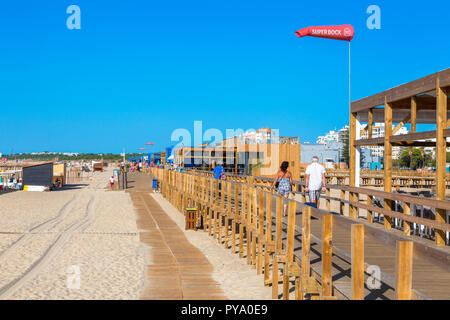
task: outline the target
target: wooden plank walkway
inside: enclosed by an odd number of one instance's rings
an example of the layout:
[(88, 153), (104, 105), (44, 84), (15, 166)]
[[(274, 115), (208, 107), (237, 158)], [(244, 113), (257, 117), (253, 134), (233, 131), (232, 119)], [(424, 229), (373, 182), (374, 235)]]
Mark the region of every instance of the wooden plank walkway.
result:
[(138, 216), (137, 221), (141, 242), (149, 246), (150, 263), (147, 267), (147, 283), (141, 295), (141, 299), (150, 300), (173, 300), (177, 299), (200, 300), (226, 299), (221, 287), (211, 276), (213, 267), (202, 253), (188, 241), (183, 232), (161, 208), (157, 202), (150, 196), (151, 188), (151, 177), (147, 175), (129, 175), (129, 192)]

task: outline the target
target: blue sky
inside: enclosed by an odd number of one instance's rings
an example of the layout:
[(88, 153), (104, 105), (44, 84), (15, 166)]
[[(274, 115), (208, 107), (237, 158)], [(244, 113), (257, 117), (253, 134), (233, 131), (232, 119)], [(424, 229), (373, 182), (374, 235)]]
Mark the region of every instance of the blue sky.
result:
[[(448, 15), (450, 4), (444, 0), (437, 0), (425, 5), (423, 1), (286, 1), (234, 1), (178, 1), (131, 0), (125, 1), (76, 0), (66, 1), (18, 1), (3, 3), (0, 9), (0, 153), (49, 151), (74, 152), (121, 152), (124, 146), (128, 152), (134, 152), (146, 142), (156, 142), (150, 151), (158, 151), (169, 145), (172, 131), (177, 128), (193, 129), (193, 120), (203, 120), (203, 129), (250, 128), (270, 127), (279, 129), (283, 136), (300, 136), (301, 141), (312, 141), (329, 130), (339, 128), (348, 122), (348, 42), (311, 38), (297, 38), (293, 32), (303, 27), (314, 25), (353, 24), (356, 33), (352, 46), (352, 101), (449, 67), (450, 49)], [(81, 30), (69, 30), (66, 26), (66, 7), (76, 3), (81, 9)], [(381, 30), (370, 30), (366, 27), (367, 7), (376, 3), (381, 9)]]

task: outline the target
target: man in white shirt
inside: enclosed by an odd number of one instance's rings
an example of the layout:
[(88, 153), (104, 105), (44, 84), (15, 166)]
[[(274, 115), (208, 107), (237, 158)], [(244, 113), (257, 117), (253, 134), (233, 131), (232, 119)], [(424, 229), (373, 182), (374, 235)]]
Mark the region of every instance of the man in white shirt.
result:
[(326, 183), (325, 174), (326, 172), (324, 167), (318, 162), (319, 160), (317, 156), (314, 156), (311, 164), (307, 167), (306, 172), (305, 191), (309, 194), (309, 198), (311, 202), (315, 202), (317, 209), (319, 206), (319, 201), (321, 189), (324, 193), (326, 191), (325, 187)]

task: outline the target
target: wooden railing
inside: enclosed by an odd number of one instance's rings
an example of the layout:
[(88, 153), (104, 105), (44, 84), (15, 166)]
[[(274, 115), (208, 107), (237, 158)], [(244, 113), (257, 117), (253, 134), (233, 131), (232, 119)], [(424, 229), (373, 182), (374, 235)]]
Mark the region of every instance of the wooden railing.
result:
[[(431, 172), (423, 172), (402, 170), (398, 170), (392, 172), (392, 186), (397, 189), (402, 188), (431, 188), (435, 186), (435, 173)], [(360, 176), (360, 185), (363, 187), (384, 187), (384, 174), (382, 170), (376, 171), (362, 170)], [(347, 185), (349, 180), (349, 171), (344, 169), (327, 169), (326, 178), (327, 184)], [(446, 174), (446, 182), (447, 188), (450, 188), (450, 174)], [(194, 170), (197, 172), (202, 172), (208, 175), (212, 175), (212, 171), (208, 171)], [(300, 174), (300, 178), (304, 180), (305, 173), (303, 170)], [(226, 174), (233, 176), (236, 174), (228, 173)], [(270, 178), (265, 176), (259, 178)], [(190, 169), (186, 169), (186, 171), (191, 171)]]
[[(184, 208), (194, 206), (198, 208), (199, 218), (205, 231), (242, 258), (246, 256), (247, 263), (251, 265), (258, 274), (264, 274), (264, 285), (272, 285), (272, 298), (279, 299), (278, 284), (282, 280), (282, 299), (289, 299), (289, 293), (293, 288), (296, 299), (303, 299), (308, 296), (314, 299), (365, 299), (365, 275), (371, 265), (365, 261), (364, 248), (366, 241), (397, 251), (395, 277), (381, 271), (379, 280), (385, 285), (396, 290), (394, 298), (403, 299), (427, 299), (427, 296), (412, 288), (412, 263), (413, 257), (426, 260), (442, 269), (444, 273), (450, 272), (450, 253), (397, 234), (386, 231), (361, 221), (315, 208), (298, 201), (281, 197), (267, 190), (267, 185), (260, 184), (259, 178), (231, 176), (225, 181), (220, 181), (203, 174), (194, 172), (182, 173), (152, 168), (152, 175), (162, 182), (162, 195), (183, 213)], [(344, 286), (333, 283), (333, 255), (346, 262), (351, 266), (351, 285)], [(351, 254), (333, 244), (333, 233), (340, 229), (341, 235), (350, 236), (351, 246)], [(311, 255), (315, 251), (317, 242), (320, 248), (320, 267), (311, 266)], [(320, 237), (311, 231), (312, 225), (316, 228), (320, 224)], [(429, 224), (449, 231), (449, 225)], [(346, 189), (342, 187), (342, 191), (355, 193), (357, 189)], [(284, 205), (286, 205), (287, 217), (283, 217)], [(352, 207), (357, 207), (356, 203), (351, 202)], [(411, 218), (408, 222), (418, 221)], [(399, 195), (392, 195), (392, 200)]]
[[(330, 212), (332, 205), (335, 201), (339, 209), (334, 212), (356, 219), (361, 219), (370, 224), (375, 223), (383, 223), (386, 230), (395, 229), (403, 231), (404, 235), (409, 237), (413, 235), (432, 240), (436, 240), (436, 232), (441, 238), (445, 238), (445, 244), (450, 246), (450, 228), (448, 212), (450, 211), (450, 202), (441, 200), (398, 193), (390, 193), (373, 189), (352, 187), (341, 185), (326, 185), (326, 195), (320, 197), (325, 200), (325, 209)], [(253, 184), (269, 189), (273, 181), (273, 178), (260, 177), (252, 177), (239, 175), (227, 174), (228, 178), (234, 181), (244, 182), (251, 178)], [(294, 181), (294, 191), (301, 196), (302, 204), (307, 201), (306, 195), (303, 191), (304, 181)], [(436, 210), (444, 210), (447, 214), (447, 221), (436, 221), (433, 217), (437, 217)], [(212, 176), (208, 171), (202, 171), (197, 173)], [(339, 193), (339, 197), (331, 196), (332, 191)], [(385, 209), (384, 207), (393, 208), (394, 210)], [(423, 217), (428, 214), (429, 218)]]

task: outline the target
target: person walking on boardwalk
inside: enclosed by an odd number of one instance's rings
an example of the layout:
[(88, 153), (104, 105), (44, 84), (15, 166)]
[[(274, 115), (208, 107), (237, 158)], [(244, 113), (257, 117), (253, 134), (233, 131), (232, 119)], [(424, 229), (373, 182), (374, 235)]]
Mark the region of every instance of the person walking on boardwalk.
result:
[(214, 176), (214, 177), (216, 180), (220, 179), (221, 174), (224, 173), (224, 169), (220, 162), (217, 162), (217, 165), (215, 165), (213, 170)]
[(326, 183), (325, 174), (326, 173), (325, 168), (319, 163), (319, 159), (316, 155), (312, 159), (312, 163), (306, 168), (305, 192), (309, 194), (310, 201), (315, 203), (317, 208), (319, 207), (319, 200), (321, 191), (325, 192), (326, 191), (325, 187)]
[[(273, 191), (276, 187), (277, 189), (277, 193), (282, 196), (286, 198), (288, 198), (289, 195), (292, 190), (293, 181), (291, 172), (287, 170), (289, 165), (288, 161), (284, 161), (281, 165), (276, 177), (273, 182), (271, 188)], [(286, 216), (286, 212), (287, 206), (288, 205), (284, 204), (283, 211), (283, 216)]]
[(114, 176), (111, 176), (109, 180), (110, 180), (110, 185), (112, 190), (114, 187), (114, 185), (115, 181)]

